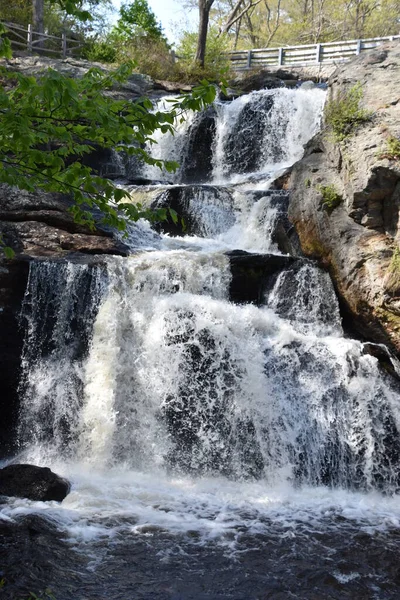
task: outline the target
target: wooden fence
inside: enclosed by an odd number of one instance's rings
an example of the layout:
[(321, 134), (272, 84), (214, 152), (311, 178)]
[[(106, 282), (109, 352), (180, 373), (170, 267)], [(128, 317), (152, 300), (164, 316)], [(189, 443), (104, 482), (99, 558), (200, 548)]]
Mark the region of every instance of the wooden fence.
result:
[(74, 51), (83, 46), (82, 41), (67, 37), (65, 32), (59, 37), (33, 31), (32, 25), (28, 25), (27, 29), (17, 24), (6, 22), (2, 22), (6, 28), (8, 37), (14, 50), (25, 50), (30, 53), (41, 54), (53, 54), (65, 58), (73, 53)]
[(238, 71), (261, 67), (292, 66), (303, 66), (333, 64), (346, 61), (366, 50), (374, 48), (385, 42), (396, 40), (400, 40), (400, 35), (386, 37), (324, 43), (296, 46), (289, 46), (278, 48), (252, 49), (247, 51), (233, 51), (228, 53), (231, 63), (233, 69)]

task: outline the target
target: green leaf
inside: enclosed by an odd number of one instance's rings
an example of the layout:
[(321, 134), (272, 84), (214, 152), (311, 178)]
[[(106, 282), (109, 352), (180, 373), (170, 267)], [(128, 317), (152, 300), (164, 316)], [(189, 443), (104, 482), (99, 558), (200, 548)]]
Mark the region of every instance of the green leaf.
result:
[(177, 224), (179, 220), (177, 212), (174, 209), (170, 208), (169, 209), (169, 213), (174, 224)]
[(11, 259), (15, 257), (15, 253), (14, 251), (11, 247), (5, 246), (3, 248), (4, 253), (6, 257), (6, 258)]

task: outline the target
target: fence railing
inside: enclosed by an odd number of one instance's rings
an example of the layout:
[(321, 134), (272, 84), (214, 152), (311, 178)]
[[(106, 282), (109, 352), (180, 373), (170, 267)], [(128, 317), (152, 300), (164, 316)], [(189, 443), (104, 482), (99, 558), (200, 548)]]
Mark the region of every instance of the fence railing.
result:
[(282, 66), (303, 66), (333, 64), (346, 61), (366, 50), (374, 48), (385, 42), (400, 39), (400, 35), (394, 35), (385, 37), (333, 42), (275, 48), (254, 49), (243, 51), (237, 51), (227, 52), (234, 70), (245, 70), (259, 67)]
[(41, 54), (45, 54), (50, 53), (65, 58), (84, 45), (82, 41), (67, 37), (67, 33), (62, 33), (60, 37), (34, 31), (32, 25), (28, 25), (26, 29), (19, 25), (12, 23), (1, 21), (7, 30), (7, 36), (11, 43), (11, 47), (15, 50), (25, 50), (30, 53)]

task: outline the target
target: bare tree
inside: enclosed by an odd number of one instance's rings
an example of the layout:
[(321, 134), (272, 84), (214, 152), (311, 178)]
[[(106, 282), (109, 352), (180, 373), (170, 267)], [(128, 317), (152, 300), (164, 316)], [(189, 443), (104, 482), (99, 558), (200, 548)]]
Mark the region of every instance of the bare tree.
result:
[(268, 32), (268, 36), (267, 40), (265, 44), (267, 48), (272, 41), (278, 29), (280, 24), (281, 8), (281, 0), (277, 0), (277, 5), (275, 9), (275, 14), (274, 14), (267, 0), (264, 0), (264, 3), (267, 15), (266, 23)]
[(224, 25), (221, 29), (221, 33), (227, 33), (231, 27), (243, 18), (244, 15), (249, 14), (249, 12), (261, 2), (261, 0), (248, 0), (248, 2), (245, 0), (238, 0), (228, 17)]
[(32, 0), (33, 20), (33, 29), (39, 36), (39, 41), (36, 45), (36, 47), (43, 47), (43, 38), (39, 35), (44, 33), (44, 0)]
[(195, 57), (195, 61), (202, 67), (204, 67), (205, 59), (206, 45), (210, 12), (212, 6), (215, 0), (198, 0), (199, 14), (199, 28), (198, 35), (197, 48)]

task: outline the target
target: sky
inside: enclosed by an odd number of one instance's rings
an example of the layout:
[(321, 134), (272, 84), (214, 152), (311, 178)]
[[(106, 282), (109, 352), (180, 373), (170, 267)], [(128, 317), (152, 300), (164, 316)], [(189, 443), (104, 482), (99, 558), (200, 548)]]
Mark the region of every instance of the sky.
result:
[[(183, 7), (181, 0), (148, 0), (148, 4), (153, 11), (163, 28), (165, 34), (171, 43), (177, 40), (179, 31), (186, 30), (195, 30), (197, 19), (197, 10), (189, 10)], [(121, 3), (121, 0), (112, 0), (113, 5), (118, 9)]]

